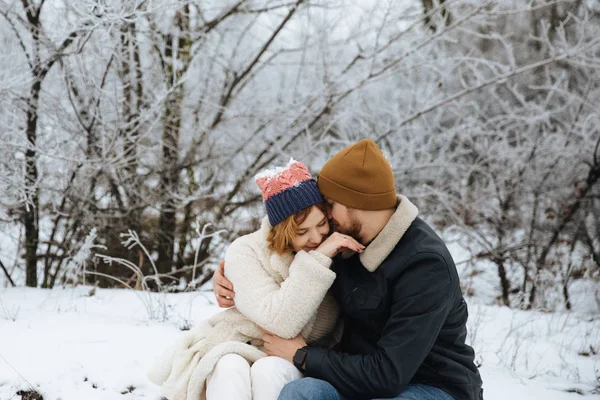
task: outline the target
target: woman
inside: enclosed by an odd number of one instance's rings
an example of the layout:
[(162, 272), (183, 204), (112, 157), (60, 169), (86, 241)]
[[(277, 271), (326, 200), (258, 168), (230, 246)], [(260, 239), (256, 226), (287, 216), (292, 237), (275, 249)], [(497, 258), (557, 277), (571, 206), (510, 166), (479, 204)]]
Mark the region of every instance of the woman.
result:
[(225, 259), (225, 275), (236, 287), (236, 306), (216, 315), (187, 333), (162, 355), (148, 373), (150, 380), (162, 386), (162, 394), (170, 400), (225, 399), (276, 399), (281, 389), (288, 382), (302, 377), (301, 373), (288, 361), (275, 357), (266, 357), (261, 336), (267, 331), (285, 338), (293, 338), (300, 334), (308, 344), (317, 344), (332, 332), (337, 319), (338, 311), (334, 300), (326, 294), (336, 276), (330, 269), (331, 257), (341, 250), (363, 251), (364, 247), (352, 238), (335, 233), (327, 238), (329, 231), (326, 204), (308, 170), (302, 163), (292, 160), (287, 166), (257, 175), (255, 179), (262, 193), (268, 216), (263, 221), (260, 230), (235, 240), (227, 251)]

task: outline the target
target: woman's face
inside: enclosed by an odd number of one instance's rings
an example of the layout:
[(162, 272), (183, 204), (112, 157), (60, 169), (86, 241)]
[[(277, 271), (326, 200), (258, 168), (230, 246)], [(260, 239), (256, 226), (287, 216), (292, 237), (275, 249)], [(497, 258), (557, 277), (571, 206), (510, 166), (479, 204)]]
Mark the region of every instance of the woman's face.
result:
[(299, 229), (291, 244), (295, 252), (302, 250), (309, 251), (316, 249), (318, 247), (328, 234), (330, 229), (327, 217), (319, 208), (313, 206), (305, 221), (299, 225)]

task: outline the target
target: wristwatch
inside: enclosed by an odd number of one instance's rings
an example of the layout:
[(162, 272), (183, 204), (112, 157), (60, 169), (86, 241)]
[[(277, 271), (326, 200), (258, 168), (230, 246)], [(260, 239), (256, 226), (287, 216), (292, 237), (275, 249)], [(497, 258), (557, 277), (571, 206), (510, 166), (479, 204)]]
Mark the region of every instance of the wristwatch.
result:
[(307, 355), (310, 348), (309, 346), (305, 346), (297, 350), (293, 358), (293, 362), (296, 367), (297, 368), (302, 372), (304, 373), (304, 369), (303, 366), (305, 362), (306, 358)]

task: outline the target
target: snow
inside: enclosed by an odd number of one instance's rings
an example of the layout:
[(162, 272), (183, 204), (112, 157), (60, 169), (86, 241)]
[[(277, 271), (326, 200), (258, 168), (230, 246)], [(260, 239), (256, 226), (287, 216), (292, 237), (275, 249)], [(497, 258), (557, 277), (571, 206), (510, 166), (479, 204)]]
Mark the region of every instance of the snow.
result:
[[(24, 274), (18, 269), (14, 268), (18, 261), (19, 243), (21, 239), (22, 229), (17, 223), (2, 223), (0, 226), (0, 261), (10, 273), (12, 278), (16, 282), (25, 282)], [(2, 270), (0, 268), (0, 288), (8, 284), (7, 280)], [(0, 218), (2, 212), (0, 209)]]
[[(93, 399), (154, 399), (158, 397), (158, 389), (146, 380), (144, 374), (145, 368), (155, 355), (170, 343), (181, 331), (178, 327), (209, 317), (219, 309), (211, 303), (215, 298), (199, 292), (171, 295), (153, 294), (154, 305), (160, 307), (163, 301), (169, 310), (170, 320), (162, 323), (148, 320), (145, 307), (133, 291), (112, 289), (96, 289), (81, 286), (76, 288), (49, 290), (19, 288), (2, 290), (0, 297), (0, 400), (21, 399), (14, 394), (19, 390), (28, 390), (28, 382), (40, 392), (46, 400)], [(122, 395), (130, 387), (134, 388), (132, 392)], [(92, 289), (96, 294), (89, 296)]]
[[(16, 392), (34, 387), (48, 400), (103, 399), (160, 399), (159, 389), (145, 379), (144, 371), (151, 361), (185, 329), (219, 311), (209, 285), (205, 285), (200, 291), (187, 293), (155, 293), (118, 289), (100, 289), (89, 286), (70, 287), (47, 290), (18, 287), (10, 289), (5, 282), (0, 288), (0, 400), (21, 400)], [(558, 312), (548, 313), (511, 309), (498, 305), (498, 282), (493, 267), (478, 262), (477, 269), (483, 271), (474, 276), (467, 262), (472, 254), (461, 245), (462, 239), (446, 235), (448, 246), (457, 264), (463, 287), (472, 291), (475, 296), (466, 298), (469, 305), (468, 340), (476, 349), (476, 362), (481, 365), (486, 400), (503, 399), (579, 399), (583, 393), (586, 398), (600, 398), (600, 311), (591, 282), (583, 280), (573, 282), (571, 289), (575, 312)], [(1, 257), (6, 265), (13, 265), (17, 248), (11, 243), (19, 233), (4, 231)], [(153, 321), (150, 316), (162, 318)]]
[[(165, 321), (148, 320), (147, 305), (141, 301), (142, 297), (130, 290), (80, 287), (49, 290), (23, 288), (3, 288), (0, 292), (0, 400), (21, 399), (15, 393), (20, 390), (27, 390), (30, 384), (43, 394), (45, 400), (114, 399), (159, 399), (159, 389), (145, 379), (144, 371), (154, 357), (181, 333), (180, 327), (189, 326), (219, 311), (211, 291), (174, 294), (151, 293), (151, 307), (164, 307), (168, 317)], [(580, 395), (565, 391), (575, 389), (590, 395), (600, 372), (600, 354), (578, 355), (590, 347), (600, 349), (600, 320), (597, 315), (584, 316), (573, 313), (547, 313), (516, 311), (504, 307), (479, 304), (468, 299), (470, 308), (469, 339), (474, 343), (483, 378), (486, 400), (503, 399), (579, 399)], [(587, 398), (598, 398), (596, 394)]]
[(276, 167), (269, 169), (267, 169), (255, 175), (254, 177), (255, 181), (263, 178), (272, 179), (281, 174), (285, 170), (290, 168), (293, 164), (297, 162), (295, 159), (291, 158), (290, 159), (288, 163), (285, 167)]

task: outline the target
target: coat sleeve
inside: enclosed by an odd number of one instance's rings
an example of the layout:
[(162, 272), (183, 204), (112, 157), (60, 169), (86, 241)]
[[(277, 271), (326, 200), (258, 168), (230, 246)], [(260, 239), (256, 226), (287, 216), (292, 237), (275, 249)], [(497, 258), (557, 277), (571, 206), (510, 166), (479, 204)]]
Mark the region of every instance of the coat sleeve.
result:
[(298, 252), (290, 265), (288, 278), (284, 280), (281, 286), (273, 279), (263, 267), (257, 255), (249, 245), (234, 242), (228, 250), (225, 259), (225, 275), (232, 282), (235, 292), (235, 306), (242, 314), (262, 328), (284, 338), (293, 338), (297, 336), (315, 314), (336, 276), (334, 272), (330, 270), (331, 262), (330, 258), (314, 251), (308, 253), (304, 251)]
[(352, 355), (325, 349), (311, 347), (307, 355), (305, 376), (312, 377), (328, 381), (344, 396), (366, 398), (395, 397), (407, 386), (431, 349), (449, 312), (451, 301), (451, 280), (447, 264), (442, 257), (434, 253), (419, 253), (412, 257), (393, 289), (391, 311), (389, 319), (377, 344), (377, 349), (373, 353)]

